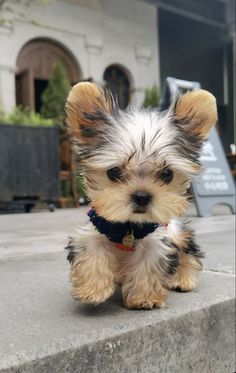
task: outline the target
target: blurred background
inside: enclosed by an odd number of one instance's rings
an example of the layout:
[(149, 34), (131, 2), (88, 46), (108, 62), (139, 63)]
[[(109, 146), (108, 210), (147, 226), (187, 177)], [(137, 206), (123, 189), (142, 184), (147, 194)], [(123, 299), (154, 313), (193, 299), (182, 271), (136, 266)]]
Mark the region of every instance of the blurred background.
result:
[(31, 211), (32, 207), (53, 209), (57, 207), (78, 206), (87, 202), (84, 192), (82, 179), (73, 166), (70, 145), (64, 129), (64, 106), (66, 97), (71, 86), (79, 81), (88, 80), (110, 88), (113, 93), (117, 95), (120, 108), (124, 109), (129, 105), (158, 107), (165, 87), (166, 78), (170, 76), (180, 79), (199, 82), (203, 88), (212, 92), (217, 98), (219, 117), (217, 129), (234, 176), (235, 148), (234, 142), (235, 104), (234, 92), (235, 88), (235, 0), (46, 0), (0, 0), (0, 178), (0, 211)]

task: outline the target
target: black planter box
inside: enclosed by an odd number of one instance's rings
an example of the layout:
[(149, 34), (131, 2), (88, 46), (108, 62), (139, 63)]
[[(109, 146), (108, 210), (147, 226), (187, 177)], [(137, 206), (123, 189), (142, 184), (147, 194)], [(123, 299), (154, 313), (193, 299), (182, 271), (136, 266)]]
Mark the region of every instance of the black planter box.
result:
[(16, 125), (8, 125), (0, 124), (0, 203), (9, 203), (13, 201), (17, 201), (22, 203), (29, 207), (31, 202), (37, 200), (45, 201), (52, 204), (59, 196), (60, 189), (59, 176), (59, 130), (55, 127), (46, 128), (38, 127), (32, 127)]

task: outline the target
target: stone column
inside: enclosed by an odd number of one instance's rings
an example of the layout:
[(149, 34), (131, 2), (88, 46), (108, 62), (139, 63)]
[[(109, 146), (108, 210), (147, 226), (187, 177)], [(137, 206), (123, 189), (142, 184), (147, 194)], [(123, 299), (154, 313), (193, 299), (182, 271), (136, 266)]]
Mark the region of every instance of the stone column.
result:
[(144, 99), (145, 91), (146, 88), (149, 88), (150, 76), (147, 75), (152, 74), (149, 69), (149, 64), (152, 56), (152, 52), (151, 48), (143, 46), (137, 46), (136, 49), (137, 72), (137, 75), (136, 86), (134, 87), (132, 103), (136, 106), (140, 107), (142, 104)]
[(15, 70), (13, 67), (1, 64), (0, 65), (0, 109), (4, 111), (5, 112), (9, 112), (15, 107), (16, 103), (16, 98), (15, 77)]
[(102, 37), (98, 36), (90, 36), (86, 38), (86, 46), (88, 58), (88, 74), (89, 76), (85, 78), (92, 78), (96, 83), (100, 84), (104, 83), (103, 82), (101, 74), (101, 70), (100, 65), (101, 67), (101, 62), (100, 60), (103, 47), (103, 42)]

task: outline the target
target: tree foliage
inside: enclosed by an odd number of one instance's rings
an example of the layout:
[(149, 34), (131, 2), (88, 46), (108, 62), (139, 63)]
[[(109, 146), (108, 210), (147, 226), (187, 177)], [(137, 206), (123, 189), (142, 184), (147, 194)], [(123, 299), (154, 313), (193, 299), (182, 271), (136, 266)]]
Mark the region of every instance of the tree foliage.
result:
[(149, 107), (156, 108), (159, 106), (160, 98), (160, 93), (159, 89), (155, 84), (154, 86), (145, 90), (145, 96), (143, 104), (143, 107), (147, 108)]
[(58, 123), (62, 123), (64, 119), (64, 110), (66, 98), (69, 92), (70, 87), (70, 83), (65, 69), (61, 62), (57, 62), (54, 66), (51, 76), (50, 76), (48, 85), (42, 95), (42, 102), (41, 115), (45, 118), (49, 118), (54, 120), (58, 122)]

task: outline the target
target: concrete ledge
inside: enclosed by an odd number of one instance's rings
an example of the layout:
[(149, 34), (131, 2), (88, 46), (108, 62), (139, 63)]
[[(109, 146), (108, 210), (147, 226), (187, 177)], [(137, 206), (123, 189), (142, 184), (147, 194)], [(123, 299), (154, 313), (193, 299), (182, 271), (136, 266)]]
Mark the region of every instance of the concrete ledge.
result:
[[(128, 311), (122, 307), (120, 294), (116, 294), (109, 302), (96, 307), (86, 306), (73, 301), (69, 293), (68, 268), (62, 248), (68, 232), (69, 224), (63, 229), (65, 218), (76, 223), (78, 211), (62, 212), (12, 216), (0, 216), (0, 252), (1, 256), (0, 261), (0, 372), (13, 373), (29, 372), (76, 373), (105, 372), (180, 373), (233, 373), (235, 369), (235, 279), (233, 274), (234, 252), (233, 238), (234, 220), (232, 216), (197, 219), (193, 219), (198, 232), (198, 239), (209, 252), (205, 265), (208, 269), (201, 274), (198, 288), (190, 293), (170, 293), (166, 309), (149, 311)], [(16, 241), (6, 239), (10, 220), (15, 229), (15, 238), (20, 240), (22, 244), (18, 253)], [(28, 247), (22, 255), (24, 237), (35, 245), (32, 250)], [(213, 241), (217, 241), (215, 254)], [(227, 247), (227, 255), (223, 254)], [(42, 237), (36, 237), (42, 233)]]

